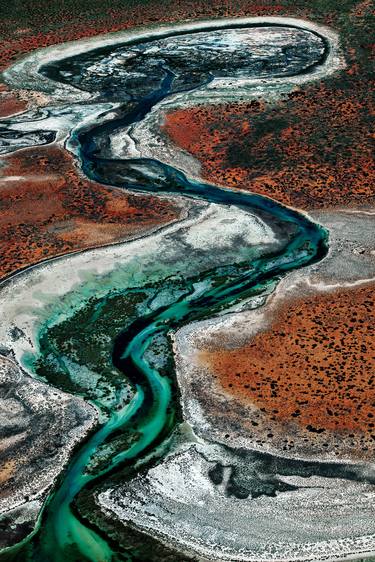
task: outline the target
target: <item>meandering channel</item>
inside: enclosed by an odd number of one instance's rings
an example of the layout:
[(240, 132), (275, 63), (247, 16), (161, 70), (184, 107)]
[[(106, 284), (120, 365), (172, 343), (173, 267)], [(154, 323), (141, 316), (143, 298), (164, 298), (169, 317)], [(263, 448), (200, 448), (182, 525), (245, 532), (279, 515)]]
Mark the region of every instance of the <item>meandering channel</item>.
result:
[[(147, 352), (155, 338), (164, 338), (184, 324), (212, 316), (238, 302), (262, 291), (267, 284), (278, 279), (289, 271), (311, 264), (325, 257), (328, 246), (326, 231), (300, 213), (259, 195), (234, 191), (188, 178), (183, 172), (157, 160), (149, 158), (118, 157), (112, 153), (111, 137), (144, 120), (155, 106), (177, 94), (204, 87), (216, 78), (232, 78), (234, 84), (245, 77), (278, 78), (307, 73), (326, 59), (328, 46), (323, 38), (312, 32), (292, 27), (269, 26), (203, 31), (193, 34), (178, 34), (162, 39), (99, 49), (46, 65), (40, 71), (49, 78), (91, 92), (95, 100), (120, 101), (121, 105), (109, 120), (102, 116), (101, 122), (75, 131), (71, 140), (75, 144), (82, 169), (87, 176), (97, 181), (124, 189), (153, 193), (171, 194), (227, 206), (232, 205), (253, 214), (287, 234), (282, 249), (266, 253), (246, 263), (242, 262), (225, 274), (222, 269), (214, 268), (196, 277), (207, 286), (203, 293), (194, 289), (194, 277), (185, 282), (183, 293), (172, 302), (136, 319), (120, 333), (114, 341), (112, 363), (134, 385), (135, 393), (130, 403), (123, 405), (119, 395), (117, 406), (107, 413), (107, 419), (75, 455), (64, 475), (59, 487), (49, 498), (37, 533), (22, 544), (4, 554), (2, 558), (43, 562), (72, 560), (106, 562), (129, 559), (127, 554), (119, 552), (102, 534), (80, 518), (73, 506), (75, 498), (86, 485), (97, 482), (107, 474), (146, 459), (151, 453), (160, 454), (178, 419), (178, 406), (174, 380), (149, 363)], [(116, 453), (106, 465), (92, 471), (86, 470), (101, 445), (117, 432), (127, 432), (132, 436), (126, 449)]]

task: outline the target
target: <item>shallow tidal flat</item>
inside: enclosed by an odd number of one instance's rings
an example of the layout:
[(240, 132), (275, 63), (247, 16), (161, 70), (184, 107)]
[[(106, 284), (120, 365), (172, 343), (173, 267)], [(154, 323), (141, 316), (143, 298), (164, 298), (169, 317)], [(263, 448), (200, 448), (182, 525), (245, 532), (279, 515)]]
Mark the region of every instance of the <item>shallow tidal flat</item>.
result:
[(98, 504), (120, 520), (130, 520), (138, 529), (183, 552), (192, 560), (265, 560), (274, 559), (309, 560), (334, 559), (373, 552), (374, 457), (374, 345), (373, 330), (375, 261), (372, 235), (375, 217), (370, 213), (317, 212), (314, 217), (329, 229), (331, 248), (326, 260), (286, 277), (261, 307), (190, 325), (178, 331), (175, 338), (177, 374), (186, 426), (172, 447), (172, 451), (159, 465), (128, 484), (98, 494)]
[[(365, 120), (353, 132), (364, 141), (359, 166), (354, 151), (326, 165), (311, 162), (287, 169), (286, 155), (300, 154), (292, 145), (307, 139), (306, 155), (313, 149), (313, 133), (305, 120), (322, 110), (327, 115), (337, 107), (332, 136), (346, 126), (344, 111), (361, 120), (360, 101), (324, 97), (324, 85), (319, 98), (307, 102), (304, 90), (289, 95), (292, 103), (305, 109), (300, 125), (289, 127), (281, 122), (284, 168), (265, 175), (261, 166), (267, 166), (267, 141), (255, 130), (259, 144), (259, 174), (239, 163), (232, 171), (222, 156), (232, 148), (233, 161), (239, 148), (234, 142), (248, 133), (251, 139), (253, 113), (262, 113), (264, 106), (256, 100), (241, 108), (231, 136), (220, 130), (223, 107), (174, 110), (166, 108), (165, 118), (152, 115), (133, 132), (145, 155), (157, 155), (167, 162), (176, 161), (191, 174), (240, 189), (249, 188), (305, 210), (330, 232), (330, 252), (321, 263), (289, 275), (260, 308), (190, 325), (177, 333), (175, 341), (178, 380), (185, 420), (194, 433), (185, 432), (160, 465), (126, 485), (97, 494), (97, 503), (120, 521), (130, 521), (135, 528), (195, 560), (339, 559), (374, 552), (373, 525), (374, 481), (374, 336), (373, 330), (375, 262), (372, 178)], [(250, 182), (245, 175), (250, 172), (257, 176)]]
[(0, 410), (1, 429), (0, 436), (1, 441), (0, 458), (1, 462), (0, 477), (1, 488), (0, 499), (0, 512), (2, 516), (0, 524), (0, 548), (5, 548), (21, 540), (34, 529), (42, 507), (48, 493), (60, 474), (62, 466), (66, 465), (74, 449), (87, 435), (97, 423), (97, 413), (93, 408), (81, 399), (55, 389), (33, 379), (18, 366), (12, 359), (0, 355), (0, 385), (1, 389)]
[[(278, 247), (271, 228), (256, 217), (217, 205), (201, 204), (189, 208), (185, 219), (155, 234), (152, 239), (142, 238), (126, 244), (89, 251), (42, 264), (30, 271), (21, 272), (6, 282), (2, 289), (0, 303), (4, 323), (1, 331), (2, 353), (13, 355), (22, 366), (40, 379), (66, 392), (76, 394), (95, 403), (101, 411), (100, 422), (104, 422), (112, 408), (118, 408), (119, 401), (126, 405), (134, 397), (135, 389), (111, 363), (113, 340), (118, 333), (139, 317), (145, 316), (190, 292), (199, 294), (210, 286), (210, 281), (204, 281), (204, 272), (216, 267), (224, 272), (227, 261), (233, 263)], [(33, 464), (21, 463), (21, 455), (16, 441), (14, 446), (3, 450), (2, 456), (6, 467), (17, 459), (19, 490), (29, 482), (34, 494), (19, 496), (20, 509), (27, 510), (29, 502), (39, 498), (35, 482), (29, 479)], [(45, 474), (43, 486), (44, 493), (48, 492), (67, 459), (57, 464), (53, 456), (48, 460), (57, 472), (49, 471), (42, 436), (39, 432), (35, 437), (35, 447)], [(147, 359), (156, 367), (169, 373), (170, 352), (163, 341), (156, 341)], [(126, 438), (118, 438), (113, 444), (109, 443), (91, 463), (91, 469), (98, 467), (127, 446)], [(13, 501), (12, 472), (7, 472), (2, 483), (10, 488), (8, 503), (4, 504), (3, 514), (16, 526), (15, 513), (9, 509), (9, 501)], [(39, 501), (35, 505), (30, 525), (19, 530), (20, 537), (31, 529), (43, 504)], [(19, 432), (18, 425), (14, 423), (8, 430), (9, 436), (15, 440)], [(66, 452), (66, 446), (56, 443), (56, 454)], [(217, 229), (226, 231), (226, 238), (217, 238)], [(17, 539), (17, 534), (6, 537), (11, 543)], [(236, 251), (231, 242), (236, 241)], [(185, 252), (186, 260), (180, 260)]]
[[(38, 433), (30, 448), (29, 458), (40, 455), (46, 471), (31, 505), (25, 482), (36, 488), (33, 464), (24, 463), (17, 445), (25, 419), (18, 421), (11, 436), (17, 447), (5, 449), (5, 488), (12, 491), (14, 458), (19, 459), (18, 488), (22, 492), (15, 512), (7, 495), (3, 514), (14, 530), (8, 544), (27, 536), (42, 509), (40, 500), (52, 487), (59, 469), (66, 468), (58, 487), (50, 496), (34, 538), (24, 541), (29, 559), (64, 561), (67, 552), (77, 559), (106, 562), (140, 556), (142, 560), (249, 561), (335, 560), (369, 555), (375, 551), (374, 505), (373, 344), (374, 215), (368, 196), (362, 208), (324, 208), (320, 184), (319, 205), (296, 204), (297, 199), (274, 198), (297, 208), (286, 208), (266, 197), (275, 195), (270, 190), (256, 195), (212, 176), (213, 185), (201, 181), (209, 176), (203, 156), (187, 146), (180, 147), (168, 111), (243, 96), (253, 108), (262, 108), (259, 96), (273, 107), (311, 80), (333, 79), (346, 66), (335, 32), (298, 20), (271, 18), (267, 21), (251, 20), (191, 23), (133, 32), (38, 52), (6, 73), (11, 84), (21, 79), (52, 96), (50, 107), (9, 121), (1, 139), (4, 152), (46, 150), (46, 170), (53, 165), (45, 142), (61, 144), (73, 154), (81, 172), (73, 172), (71, 161), (59, 156), (70, 180), (54, 193), (46, 226), (47, 209), (39, 213), (40, 224), (57, 233), (57, 240), (75, 241), (70, 250), (88, 250), (42, 263), (9, 278), (0, 289), (2, 353), (9, 357), (4, 379), (18, 377), (22, 384), (55, 387), (58, 398), (72, 396), (73, 417), (65, 413), (64, 431), (85, 435), (85, 414), (92, 431), (69, 465), (64, 441), (51, 448), (51, 463)], [(119, 226), (141, 207), (151, 192), (151, 206), (141, 217), (152, 232), (134, 228), (134, 240), (111, 246), (133, 232)], [(73, 194), (72, 208), (89, 220), (88, 226), (61, 222), (60, 214)], [(54, 245), (44, 256), (66, 253), (68, 246)], [(28, 420), (34, 421), (35, 398), (32, 392)], [(23, 196), (14, 200), (21, 212)], [(253, 125), (243, 120), (245, 134)], [(124, 213), (115, 213), (121, 199)], [(43, 200), (43, 185), (35, 195)], [(80, 415), (82, 403), (91, 405)]]

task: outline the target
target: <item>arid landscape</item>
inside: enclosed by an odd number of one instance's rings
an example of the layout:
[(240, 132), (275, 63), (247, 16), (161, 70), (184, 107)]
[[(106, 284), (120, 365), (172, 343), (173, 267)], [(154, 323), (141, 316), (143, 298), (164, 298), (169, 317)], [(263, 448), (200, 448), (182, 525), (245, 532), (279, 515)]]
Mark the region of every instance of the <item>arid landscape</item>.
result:
[(22, 6), (7, 4), (0, 12), (2, 82), (0, 86), (0, 387), (0, 560), (23, 562), (219, 561), (372, 560), (375, 555), (375, 342), (374, 337), (375, 201), (372, 121), (373, 117), (374, 9), (370, 1), (186, 1), (171, 2), (106, 0), (53, 2), (27, 0)]

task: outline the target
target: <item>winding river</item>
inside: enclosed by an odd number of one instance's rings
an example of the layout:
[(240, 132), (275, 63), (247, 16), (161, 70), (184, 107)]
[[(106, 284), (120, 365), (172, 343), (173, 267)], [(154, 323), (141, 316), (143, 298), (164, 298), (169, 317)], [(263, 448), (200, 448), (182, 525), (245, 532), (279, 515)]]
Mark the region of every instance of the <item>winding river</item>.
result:
[[(48, 500), (37, 532), (23, 543), (3, 554), (2, 559), (42, 562), (82, 561), (105, 562), (133, 559), (131, 555), (119, 552), (115, 545), (88, 521), (82, 520), (74, 506), (75, 499), (84, 488), (125, 467), (139, 466), (151, 456), (162, 455), (179, 417), (178, 392), (172, 372), (167, 374), (149, 361), (149, 351), (157, 338), (166, 340), (171, 333), (186, 323), (214, 316), (232, 305), (262, 292), (269, 282), (275, 282), (289, 271), (311, 264), (325, 257), (328, 247), (326, 231), (300, 213), (259, 195), (227, 189), (188, 178), (182, 171), (155, 159), (132, 157), (125, 153), (121, 158), (112, 151), (111, 138), (143, 121), (156, 106), (178, 94), (204, 88), (215, 80), (231, 78), (236, 89), (236, 82), (248, 77), (274, 79), (311, 73), (314, 68), (324, 63), (328, 47), (323, 38), (311, 31), (285, 26), (258, 25), (171, 35), (157, 40), (146, 40), (98, 49), (45, 65), (39, 70), (44, 76), (91, 93), (95, 102), (118, 102), (119, 106), (108, 116), (104, 114), (98, 123), (75, 130), (70, 140), (76, 147), (81, 167), (85, 174), (96, 181), (123, 189), (152, 193), (169, 194), (226, 206), (235, 206), (258, 217), (284, 235), (282, 246), (263, 253), (250, 261), (227, 265), (229, 269), (213, 268), (181, 281), (183, 289), (174, 300), (132, 320), (116, 337), (113, 345), (112, 364), (133, 386), (134, 392), (130, 402), (123, 404), (121, 396), (106, 414), (105, 421), (76, 453), (59, 484)], [(130, 435), (127, 448), (119, 451), (95, 470), (86, 470), (100, 447), (118, 433)], [(41, 354), (49, 352), (47, 335), (41, 342)], [(197, 281), (204, 284), (206, 290), (198, 292), (194, 288)]]

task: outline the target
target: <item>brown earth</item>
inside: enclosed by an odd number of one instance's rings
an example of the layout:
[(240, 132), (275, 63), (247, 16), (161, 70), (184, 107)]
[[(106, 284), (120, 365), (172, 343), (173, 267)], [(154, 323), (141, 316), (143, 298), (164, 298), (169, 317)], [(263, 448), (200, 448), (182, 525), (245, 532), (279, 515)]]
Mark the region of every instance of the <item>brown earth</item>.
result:
[(364, 287), (285, 302), (270, 328), (258, 334), (243, 347), (231, 349), (216, 348), (200, 352), (199, 359), (213, 373), (218, 384), (241, 402), (254, 404), (267, 415), (270, 421), (280, 423), (292, 421), (314, 434), (329, 432), (341, 432), (350, 437), (355, 433), (363, 434), (361, 444), (364, 451), (375, 449), (375, 357), (374, 318), (375, 312), (374, 285)]
[(135, 195), (108, 188), (87, 180), (79, 175), (69, 154), (63, 150), (56, 147), (38, 147), (20, 151), (3, 158), (5, 166), (3, 175), (11, 178), (7, 181), (1, 181), (0, 198), (0, 276), (5, 276), (19, 269), (51, 257), (88, 248), (116, 242), (141, 234), (151, 229), (177, 219), (181, 210), (171, 202), (148, 196)]

